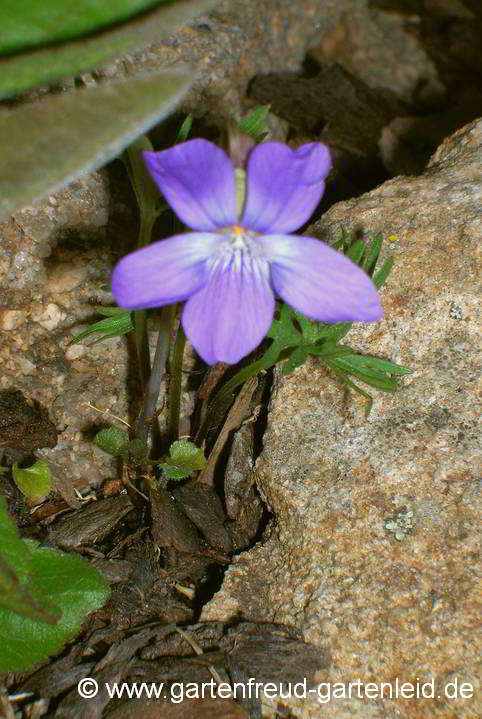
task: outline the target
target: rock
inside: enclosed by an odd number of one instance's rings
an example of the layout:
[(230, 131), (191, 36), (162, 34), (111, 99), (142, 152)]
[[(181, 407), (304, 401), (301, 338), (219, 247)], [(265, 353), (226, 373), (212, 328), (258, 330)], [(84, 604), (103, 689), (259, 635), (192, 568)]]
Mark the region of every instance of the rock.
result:
[(2, 309), (0, 312), (0, 329), (6, 331), (16, 329), (24, 323), (26, 318), (26, 314), (23, 310), (6, 309)]
[(318, 677), (322, 682), (417, 682), (434, 681), (435, 699), (346, 698), (324, 703), (290, 702), (297, 710), (296, 716), (334, 719), (403, 716), (409, 719), (448, 717), (471, 719), (481, 712), (474, 698), (450, 700), (445, 694), (456, 681), (476, 685), (475, 665), (478, 652), (476, 567), (479, 546), (477, 404), (475, 400), (478, 302), (476, 244), (480, 237), (481, 186), (480, 180), (482, 125), (480, 121), (469, 124), (443, 142), (420, 177), (397, 177), (366, 195), (336, 205), (307, 233), (334, 240), (342, 226), (366, 236), (375, 231), (392, 237), (385, 253), (395, 256), (395, 267), (381, 295), (386, 317), (377, 324), (355, 327), (346, 340), (351, 347), (410, 366), (414, 371), (394, 396), (375, 393), (372, 414), (365, 420), (362, 400), (341, 386), (315, 359), (279, 381), (270, 411), (263, 450), (255, 469), (256, 482), (274, 518), (265, 540), (237, 558), (226, 573), (223, 586), (203, 611), (202, 619), (226, 621), (232, 617), (280, 622), (301, 629), (304, 639), (329, 651), (333, 666)]

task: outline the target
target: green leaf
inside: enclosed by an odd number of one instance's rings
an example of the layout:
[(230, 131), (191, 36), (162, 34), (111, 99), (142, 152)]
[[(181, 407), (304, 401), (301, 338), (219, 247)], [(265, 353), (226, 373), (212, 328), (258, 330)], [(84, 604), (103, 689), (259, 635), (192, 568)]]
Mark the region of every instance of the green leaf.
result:
[(179, 440), (170, 445), (170, 455), (165, 462), (158, 465), (163, 471), (166, 478), (173, 479), (181, 479), (189, 476), (193, 471), (202, 469), (205, 465), (206, 461), (204, 455), (203, 450), (197, 447), (194, 443), (184, 440)]
[(36, 541), (20, 539), (17, 529), (8, 517), (5, 499), (0, 496), (0, 640), (2, 648), (0, 655), (0, 673), (24, 671), (36, 663), (59, 651), (80, 629), (87, 613), (99, 608), (108, 599), (109, 589), (105, 581), (96, 569), (77, 556), (70, 556), (56, 550), (41, 548)]
[(8, 216), (41, 195), (54, 191), (83, 173), (100, 167), (117, 155), (137, 136), (151, 127), (172, 110), (184, 95), (192, 82), (191, 76), (165, 74), (131, 78), (124, 81), (100, 85), (91, 89), (78, 90), (46, 98), (39, 103), (22, 104), (14, 108), (0, 110), (0, 136), (9, 139), (0, 146), (0, 219)]
[(363, 263), (363, 267), (367, 273), (371, 276), (372, 275), (380, 253), (383, 241), (383, 235), (379, 234), (372, 237), (370, 250), (366, 254), (366, 256)]
[(81, 341), (85, 338), (93, 334), (100, 334), (103, 335), (92, 344), (95, 344), (109, 338), (126, 334), (134, 329), (133, 316), (133, 312), (125, 310), (121, 308), (102, 308), (96, 307), (97, 311), (102, 314), (107, 315), (106, 319), (98, 321), (85, 330), (74, 336), (67, 346), (75, 344)]
[(250, 137), (257, 143), (260, 143), (266, 136), (270, 132), (266, 120), (271, 106), (269, 105), (259, 106), (245, 116), (239, 123), (238, 127), (241, 132)]
[(126, 149), (127, 168), (130, 180), (136, 196), (137, 201), (141, 214), (154, 217), (158, 214), (157, 210), (157, 206), (159, 202), (159, 191), (152, 179), (147, 169), (141, 153), (145, 151), (153, 151), (153, 147), (149, 139), (146, 135), (142, 135)]
[(107, 584), (98, 571), (84, 560), (74, 555), (67, 555), (54, 550), (36, 547), (29, 543), (32, 554), (32, 571), (30, 577), (30, 582), (44, 602), (57, 607), (62, 611), (56, 624), (48, 624), (30, 619), (8, 610), (0, 609), (0, 640), (2, 647), (0, 658), (0, 672), (22, 671), (56, 653), (71, 639), (78, 633), (87, 614), (101, 607), (107, 600), (110, 592)]
[(27, 468), (19, 468), (16, 462), (12, 465), (12, 477), (14, 482), (20, 491), (27, 497), (34, 500), (39, 499), (45, 496), (51, 491), (53, 482), (52, 475), (48, 462), (44, 460), (37, 460), (34, 464)]
[(104, 451), (112, 455), (117, 456), (127, 454), (129, 443), (129, 437), (127, 432), (125, 431), (114, 428), (108, 428), (99, 431), (95, 437), (95, 444)]
[(175, 144), (181, 143), (186, 141), (192, 128), (193, 118), (191, 114), (186, 116), (179, 129), (176, 137)]
[(393, 258), (388, 258), (384, 263), (380, 270), (377, 271), (373, 276), (373, 281), (376, 287), (380, 289), (389, 275), (392, 269), (394, 262)]
[(157, 4), (157, 0), (117, 0), (113, 3), (107, 3), (103, 0), (84, 0), (66, 5), (65, 0), (21, 0), (11, 4), (8, 12), (2, 14), (2, 34), (0, 38), (0, 54), (18, 53), (28, 48), (62, 41), (93, 32), (113, 23), (122, 21), (138, 12)]
[(356, 264), (360, 264), (360, 260), (361, 260), (364, 254), (365, 250), (365, 245), (363, 240), (359, 239), (354, 242), (345, 252), (344, 254)]
[[(220, 0), (186, 0), (179, 2), (162, 3), (158, 1), (155, 7), (149, 11), (138, 15), (126, 22), (106, 28), (101, 33), (77, 38), (62, 44), (51, 45), (12, 56), (0, 57), (0, 97), (14, 94), (40, 84), (49, 83), (64, 77), (74, 75), (97, 67), (115, 57), (146, 46), (159, 39), (163, 32), (169, 31), (177, 26), (187, 22), (197, 15), (212, 8)], [(106, 9), (117, 4), (98, 0)], [(9, 3), (9, 15), (12, 8), (18, 7), (23, 2)], [(29, 0), (37, 4), (39, 11), (45, 3), (35, 0)], [(58, 0), (65, 15), (65, 1)], [(76, 3), (82, 13), (85, 2)], [(3, 35), (3, 25), (5, 18), (5, 12), (0, 21)], [(71, 4), (70, 11), (75, 6)]]
[(147, 459), (149, 452), (149, 447), (145, 442), (138, 438), (133, 438), (135, 439), (130, 440), (128, 446), (128, 451), (129, 457), (133, 460), (137, 462), (142, 462)]

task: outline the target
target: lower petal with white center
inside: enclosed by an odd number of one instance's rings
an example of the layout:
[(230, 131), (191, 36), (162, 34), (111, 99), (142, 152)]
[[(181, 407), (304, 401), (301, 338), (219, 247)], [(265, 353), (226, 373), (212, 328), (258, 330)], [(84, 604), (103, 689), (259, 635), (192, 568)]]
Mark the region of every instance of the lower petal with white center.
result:
[(268, 264), (262, 260), (255, 258), (248, 252), (238, 251), (229, 256), (220, 258), (213, 264), (207, 284), (187, 301), (183, 311), (182, 320), (185, 333), (203, 360), (210, 365), (219, 362), (234, 364), (255, 349), (269, 330), (273, 317), (275, 305), (274, 294), (270, 286)]

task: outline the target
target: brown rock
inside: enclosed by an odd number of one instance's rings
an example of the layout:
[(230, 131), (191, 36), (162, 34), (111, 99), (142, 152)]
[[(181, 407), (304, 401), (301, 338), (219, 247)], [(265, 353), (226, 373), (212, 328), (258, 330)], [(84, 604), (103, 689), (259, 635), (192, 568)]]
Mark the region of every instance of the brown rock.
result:
[(394, 396), (376, 393), (373, 411), (366, 421), (361, 400), (343, 387), (314, 359), (280, 381), (272, 404), (263, 452), (256, 466), (256, 479), (275, 520), (265, 542), (240, 555), (225, 575), (224, 586), (204, 610), (203, 619), (220, 620), (241, 616), (298, 626), (306, 639), (330, 651), (333, 665), (319, 681), (348, 682), (434, 682), (435, 699), (347, 698), (320, 704), (300, 702), (297, 716), (333, 719), (403, 716), (409, 719), (471, 719), (481, 713), (477, 697), (451, 700), (444, 694), (449, 682), (467, 682), (476, 691), (478, 592), (476, 576), (479, 549), (477, 406), (476, 402), (477, 288), (476, 242), (480, 237), (480, 170), (482, 122), (473, 122), (446, 140), (434, 155), (425, 174), (414, 178), (398, 177), (362, 197), (336, 205), (307, 233), (334, 239), (342, 226), (364, 233), (381, 232), (392, 237), (385, 252), (395, 255), (396, 265), (382, 293), (386, 319), (377, 324), (357, 327), (348, 335), (348, 343), (359, 351), (375, 354), (411, 367), (414, 373)]

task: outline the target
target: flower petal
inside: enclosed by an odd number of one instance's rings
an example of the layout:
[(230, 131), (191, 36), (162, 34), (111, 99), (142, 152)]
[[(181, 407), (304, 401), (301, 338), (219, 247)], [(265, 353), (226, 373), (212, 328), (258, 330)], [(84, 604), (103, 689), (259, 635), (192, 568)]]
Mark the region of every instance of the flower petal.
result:
[(205, 287), (190, 298), (185, 306), (182, 317), (183, 326), (187, 336), (199, 354), (207, 364), (213, 364), (220, 361), (233, 364), (249, 353), (258, 345), (270, 328), (273, 317), (275, 304), (274, 295), (269, 283), (269, 268), (266, 262), (254, 260), (248, 252), (236, 252), (226, 262), (222, 259), (213, 266), (211, 275)]
[(266, 257), (271, 264), (271, 279), (276, 292), (292, 307), (306, 316), (325, 322), (358, 321), (375, 321), (382, 318), (383, 314), (377, 289), (368, 275), (344, 255), (315, 238), (278, 235), (267, 235), (257, 239), (262, 245)]
[(257, 232), (288, 233), (297, 229), (307, 221), (319, 202), (324, 190), (324, 180), (331, 169), (331, 160), (328, 148), (323, 143), (309, 143), (294, 150), (280, 143), (268, 142), (259, 145), (253, 149), (249, 156), (247, 167), (247, 184), (245, 208), (240, 224)]
[(159, 152), (146, 151), (142, 153), (150, 173), (165, 198), (182, 221), (192, 229), (207, 231), (236, 223), (235, 174), (231, 161), (224, 151), (212, 143), (202, 139), (195, 139)]
[(206, 261), (223, 241), (223, 237), (213, 233), (196, 233), (178, 235), (155, 243), (127, 255), (121, 259), (114, 269), (112, 277), (112, 291), (118, 305), (130, 309), (151, 308), (183, 300), (201, 288), (208, 278), (208, 271), (206, 267)]

